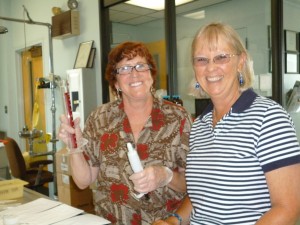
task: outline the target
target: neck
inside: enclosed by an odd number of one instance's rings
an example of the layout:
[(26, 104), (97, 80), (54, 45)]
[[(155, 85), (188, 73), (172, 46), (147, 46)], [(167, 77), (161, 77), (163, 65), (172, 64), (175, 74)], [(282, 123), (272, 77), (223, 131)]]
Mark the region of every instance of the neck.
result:
[(153, 103), (153, 96), (146, 98), (148, 99), (134, 100), (124, 99), (124, 109), (126, 113), (128, 116), (133, 115), (149, 115), (151, 111)]
[(238, 99), (240, 97), (241, 93), (239, 91), (237, 92), (228, 98), (224, 99), (225, 98), (216, 99), (212, 99), (213, 105), (214, 105), (213, 112), (213, 121), (214, 125), (220, 120), (221, 120), (226, 113), (228, 113), (232, 106)]

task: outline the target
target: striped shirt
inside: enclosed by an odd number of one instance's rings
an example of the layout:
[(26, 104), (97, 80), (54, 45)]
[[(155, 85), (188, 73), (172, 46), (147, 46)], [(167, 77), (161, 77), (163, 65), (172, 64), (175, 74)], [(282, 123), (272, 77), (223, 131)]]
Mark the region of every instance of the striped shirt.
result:
[(267, 98), (255, 94), (250, 88), (243, 93), (230, 110), (213, 128), (212, 123), (212, 111), (213, 105), (209, 105), (200, 117), (195, 120), (190, 135), (190, 151), (187, 158), (186, 178), (189, 196), (193, 206), (193, 211), (191, 217), (191, 224), (231, 224), (248, 225), (253, 224), (266, 212), (270, 209), (271, 203), (265, 173), (284, 166), (300, 163), (300, 148), (297, 139), (293, 122), (287, 112), (277, 103)]

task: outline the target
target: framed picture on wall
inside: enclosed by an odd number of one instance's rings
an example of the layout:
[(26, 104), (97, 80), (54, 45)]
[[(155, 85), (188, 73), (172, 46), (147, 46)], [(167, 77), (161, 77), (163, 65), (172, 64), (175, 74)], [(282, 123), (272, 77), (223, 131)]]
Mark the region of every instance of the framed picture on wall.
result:
[(299, 54), (297, 53), (286, 53), (285, 56), (285, 65), (286, 69), (285, 72), (288, 73), (299, 73)]
[(286, 30), (284, 31), (285, 39), (285, 51), (289, 51), (298, 52), (299, 50), (298, 37), (298, 33), (294, 31)]
[(88, 42), (84, 42), (80, 43), (77, 54), (74, 66), (74, 69), (79, 68), (86, 68), (88, 64), (88, 62), (92, 47), (93, 47), (93, 42), (95, 41), (86, 41)]
[(95, 58), (96, 52), (96, 48), (92, 48), (90, 54), (87, 65), (87, 68), (93, 68)]

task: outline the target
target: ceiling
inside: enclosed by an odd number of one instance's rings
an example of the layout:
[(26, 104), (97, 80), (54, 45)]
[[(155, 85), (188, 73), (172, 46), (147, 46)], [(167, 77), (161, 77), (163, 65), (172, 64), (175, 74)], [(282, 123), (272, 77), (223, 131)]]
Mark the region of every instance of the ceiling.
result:
[[(164, 10), (157, 11), (128, 4), (124, 3), (121, 3), (110, 8), (109, 13), (111, 22), (113, 22), (131, 25), (138, 25), (156, 20), (164, 18)], [(202, 8), (212, 5), (231, 0), (195, 0), (193, 1), (176, 7), (176, 14), (181, 15), (192, 12), (197, 11)]]

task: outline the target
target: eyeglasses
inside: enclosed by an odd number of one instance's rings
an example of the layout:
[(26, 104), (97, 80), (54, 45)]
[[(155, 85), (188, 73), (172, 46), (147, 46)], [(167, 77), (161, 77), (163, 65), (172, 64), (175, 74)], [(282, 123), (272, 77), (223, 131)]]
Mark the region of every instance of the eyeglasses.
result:
[(149, 64), (143, 63), (139, 63), (141, 64), (138, 64), (134, 66), (123, 66), (119, 68), (118, 67), (115, 71), (115, 74), (122, 75), (126, 75), (132, 73), (133, 68), (134, 69), (138, 72), (144, 72), (150, 70), (152, 68)]
[[(229, 62), (231, 57), (237, 56), (239, 54), (219, 54), (212, 59), (215, 64), (225, 64)], [(205, 57), (196, 57), (194, 58), (193, 59), (193, 64), (196, 66), (205, 66), (209, 63), (211, 59), (209, 59)]]

